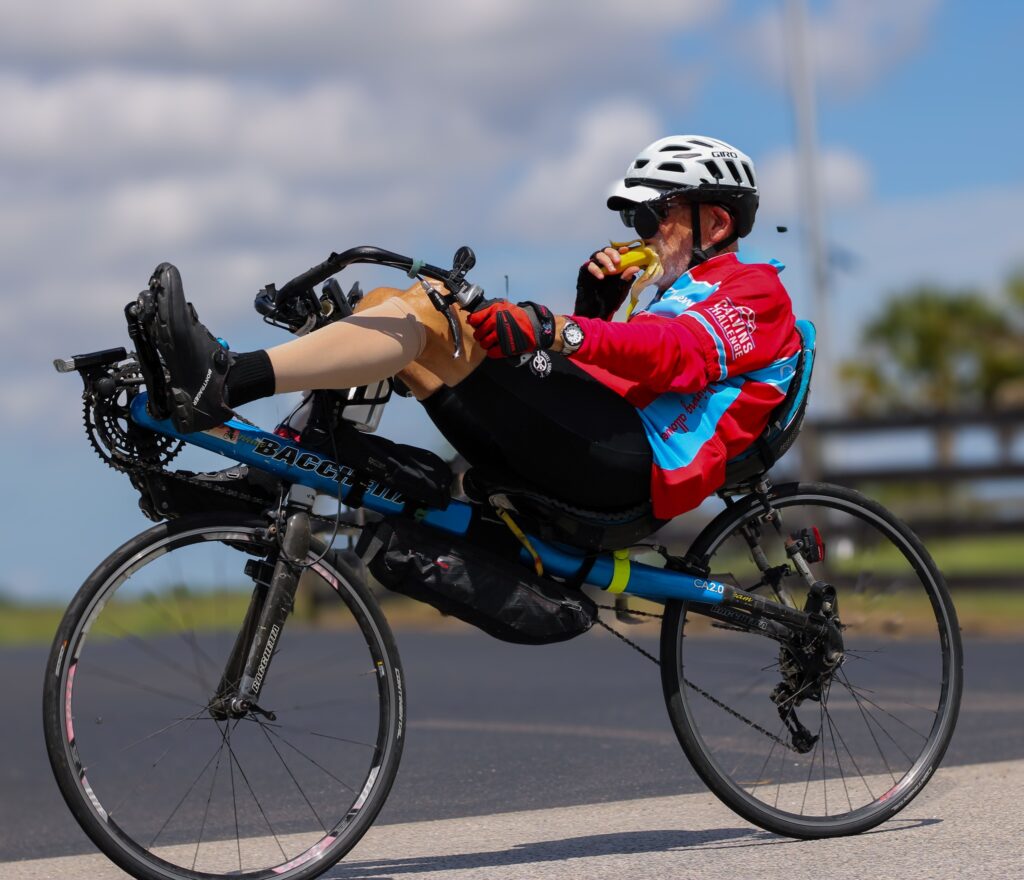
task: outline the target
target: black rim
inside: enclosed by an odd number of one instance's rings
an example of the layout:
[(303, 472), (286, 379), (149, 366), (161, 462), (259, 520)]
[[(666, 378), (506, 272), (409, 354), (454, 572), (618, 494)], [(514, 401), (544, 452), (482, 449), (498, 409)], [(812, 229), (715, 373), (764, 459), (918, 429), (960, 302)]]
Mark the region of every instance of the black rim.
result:
[[(188, 583), (172, 551), (218, 549), (241, 570), (249, 552), (257, 550), (252, 527), (197, 526), (152, 542), (117, 568), (95, 593), (69, 639), (61, 671), (61, 736), (80, 801), (89, 809), (101, 831), (130, 860), (141, 862), (159, 876), (208, 878), (229, 874), (260, 878), (296, 876), (327, 867), (358, 840), (388, 788), (401, 711), (398, 674), (387, 653), (384, 638), (359, 595), (347, 586), (346, 578), (325, 559), (314, 566), (315, 579), (339, 599), (330, 611), (346, 618), (316, 641), (312, 658), (286, 628), (266, 686), (269, 700), (286, 709), (274, 721), (256, 716), (220, 721), (210, 717), (204, 705), (232, 632), (206, 631), (192, 616), (211, 602), (174, 588), (155, 598), (144, 582), (129, 601), (116, 601), (129, 583), (163, 561), (161, 576), (178, 575)], [(237, 599), (225, 601), (227, 618), (237, 619)], [(126, 629), (128, 622), (138, 625), (142, 613), (144, 635)], [(108, 707), (114, 718), (95, 716), (98, 706)], [(132, 725), (132, 733), (118, 733), (118, 724)], [(342, 691), (346, 674), (355, 685)], [(357, 735), (344, 726), (356, 720)]]

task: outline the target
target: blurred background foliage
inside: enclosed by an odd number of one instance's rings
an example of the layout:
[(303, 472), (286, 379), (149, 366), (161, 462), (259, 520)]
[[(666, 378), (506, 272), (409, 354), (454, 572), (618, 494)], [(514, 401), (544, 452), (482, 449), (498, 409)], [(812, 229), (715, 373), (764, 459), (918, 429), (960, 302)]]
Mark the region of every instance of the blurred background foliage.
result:
[(1011, 274), (995, 297), (973, 289), (948, 289), (935, 284), (916, 285), (889, 298), (861, 330), (857, 357), (840, 364), (840, 378), (846, 389), (852, 413), (859, 415), (880, 415), (896, 412), (951, 412), (955, 410), (987, 408), (1014, 408), (1024, 406), (1024, 266)]

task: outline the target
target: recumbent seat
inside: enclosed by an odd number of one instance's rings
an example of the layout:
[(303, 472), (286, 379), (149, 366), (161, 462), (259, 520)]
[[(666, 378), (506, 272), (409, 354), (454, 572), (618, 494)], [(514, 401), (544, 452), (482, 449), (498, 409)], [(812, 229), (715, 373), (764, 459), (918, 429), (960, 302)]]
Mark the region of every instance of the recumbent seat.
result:
[[(598, 552), (626, 547), (646, 538), (666, 522), (654, 517), (650, 502), (620, 511), (593, 511), (581, 509), (508, 478), (473, 468), (464, 476), (464, 489), (471, 499), (485, 503), (502, 495), (513, 505), (520, 527), (542, 539), (567, 543), (589, 552)], [(793, 444), (801, 428), (807, 404), (815, 350), (815, 327), (810, 321), (798, 321), (796, 326), (801, 338), (801, 348), (796, 369), (785, 398), (772, 413), (764, 431), (750, 447), (727, 463), (725, 481), (718, 491), (720, 495), (744, 494), (750, 491)]]

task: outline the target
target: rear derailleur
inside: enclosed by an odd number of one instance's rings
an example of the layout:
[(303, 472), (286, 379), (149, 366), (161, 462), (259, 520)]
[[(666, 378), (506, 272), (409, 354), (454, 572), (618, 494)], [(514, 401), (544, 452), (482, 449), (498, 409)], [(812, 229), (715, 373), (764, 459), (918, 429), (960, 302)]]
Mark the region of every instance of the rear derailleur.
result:
[(809, 591), (804, 611), (821, 621), (821, 628), (816, 632), (798, 635), (780, 648), (779, 667), (783, 678), (769, 696), (777, 707), (780, 718), (789, 730), (793, 749), (801, 754), (811, 752), (819, 738), (798, 720), (795, 709), (807, 700), (820, 703), (827, 694), (833, 677), (843, 662), (844, 650), (842, 635), (843, 626), (839, 619), (835, 587), (817, 581)]

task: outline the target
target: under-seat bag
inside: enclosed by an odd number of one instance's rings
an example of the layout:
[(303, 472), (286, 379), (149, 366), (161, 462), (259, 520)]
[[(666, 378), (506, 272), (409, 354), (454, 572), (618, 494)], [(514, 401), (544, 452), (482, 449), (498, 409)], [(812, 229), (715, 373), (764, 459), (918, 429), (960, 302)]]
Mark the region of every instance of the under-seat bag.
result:
[(532, 573), (513, 560), (504, 559), (464, 540), (405, 520), (385, 520), (365, 532), (356, 551), (365, 556), (379, 548), (368, 561), (368, 568), (375, 578), (387, 588), (426, 603), (440, 611), (464, 621), (503, 641), (524, 644), (545, 644), (567, 640), (588, 631), (597, 617), (597, 606), (583, 593)]

